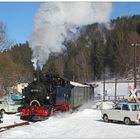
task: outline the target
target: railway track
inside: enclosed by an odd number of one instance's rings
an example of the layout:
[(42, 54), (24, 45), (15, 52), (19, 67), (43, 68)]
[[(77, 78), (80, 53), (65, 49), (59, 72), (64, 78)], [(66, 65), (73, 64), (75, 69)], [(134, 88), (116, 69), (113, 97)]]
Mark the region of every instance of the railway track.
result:
[(12, 125), (8, 125), (6, 126), (0, 127), (0, 132), (2, 132), (8, 130), (12, 128), (21, 126), (25, 125), (29, 125), (30, 124), (27, 120), (26, 122), (16, 123)]
[[(24, 121), (26, 122), (20, 122), (22, 123), (15, 122), (14, 124), (0, 127), (0, 132), (2, 132), (8, 130), (12, 128), (26, 125), (30, 125), (30, 122), (28, 121)], [(78, 110), (76, 109), (70, 112), (71, 114), (75, 112), (76, 111)], [(50, 116), (54, 116), (58, 113), (54, 113)], [(34, 121), (34, 123), (35, 123), (35, 122)]]

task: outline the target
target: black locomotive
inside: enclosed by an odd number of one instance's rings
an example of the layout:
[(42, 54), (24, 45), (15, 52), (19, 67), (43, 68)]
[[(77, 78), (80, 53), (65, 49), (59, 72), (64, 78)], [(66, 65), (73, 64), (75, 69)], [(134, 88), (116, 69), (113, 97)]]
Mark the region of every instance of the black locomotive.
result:
[(70, 81), (67, 80), (55, 75), (49, 73), (45, 75), (39, 70), (37, 70), (34, 74), (34, 80), (23, 90), (22, 95), (23, 96), (22, 107), (21, 119), (26, 120), (32, 121), (43, 120), (49, 117), (55, 111), (59, 111), (57, 110), (64, 111), (69, 111), (70, 109), (70, 102), (71, 90), (72, 86), (70, 85)]

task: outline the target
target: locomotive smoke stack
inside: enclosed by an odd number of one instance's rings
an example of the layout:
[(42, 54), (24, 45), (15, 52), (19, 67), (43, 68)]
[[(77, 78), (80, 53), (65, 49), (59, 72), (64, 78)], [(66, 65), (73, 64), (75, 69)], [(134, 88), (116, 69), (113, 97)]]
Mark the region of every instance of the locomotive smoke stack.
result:
[(37, 60), (36, 64), (37, 68), (36, 69), (37, 71), (41, 71), (41, 69), (39, 65), (39, 60)]
[(41, 74), (41, 68), (39, 64), (39, 59), (38, 61), (37, 59), (36, 64), (34, 64), (35, 66), (34, 79), (34, 81), (38, 81), (39, 83), (41, 76), (40, 78)]
[(40, 81), (40, 71), (39, 60), (37, 60), (37, 65), (36, 63), (37, 66), (37, 70), (36, 68), (37, 74), (37, 81)]

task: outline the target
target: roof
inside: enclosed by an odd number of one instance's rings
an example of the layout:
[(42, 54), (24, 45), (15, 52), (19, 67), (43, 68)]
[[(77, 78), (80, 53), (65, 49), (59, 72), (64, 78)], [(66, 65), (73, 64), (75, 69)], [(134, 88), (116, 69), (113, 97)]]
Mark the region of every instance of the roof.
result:
[(70, 81), (70, 84), (77, 87), (91, 87), (89, 85), (85, 85), (77, 82)]

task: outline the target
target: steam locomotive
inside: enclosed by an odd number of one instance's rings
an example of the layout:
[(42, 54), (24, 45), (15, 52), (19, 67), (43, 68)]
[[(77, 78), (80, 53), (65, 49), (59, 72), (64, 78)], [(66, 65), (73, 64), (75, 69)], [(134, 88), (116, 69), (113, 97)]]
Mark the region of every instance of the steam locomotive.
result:
[(39, 70), (37, 70), (34, 74), (34, 78), (33, 80), (22, 92), (23, 99), (22, 104), (21, 118), (22, 120), (35, 121), (43, 120), (47, 118), (53, 114), (53, 112), (58, 111), (69, 111), (71, 107), (70, 106), (71, 89), (73, 88), (69, 81), (58, 76), (49, 73), (45, 75)]

